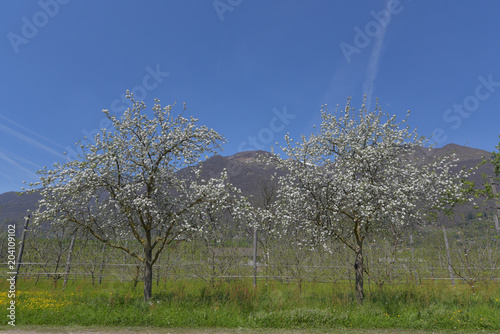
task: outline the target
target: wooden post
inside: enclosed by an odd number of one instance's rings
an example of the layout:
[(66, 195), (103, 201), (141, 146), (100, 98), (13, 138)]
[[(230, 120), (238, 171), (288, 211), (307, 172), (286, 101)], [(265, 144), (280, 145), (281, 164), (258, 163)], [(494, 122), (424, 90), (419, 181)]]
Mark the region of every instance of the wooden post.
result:
[(15, 281), (17, 281), (17, 277), (19, 273), (20, 268), (23, 254), (25, 241), (27, 233), (27, 231), (30, 219), (30, 215), (29, 214), (26, 218), (25, 216), (25, 221), (22, 236), (20, 245), (17, 259), (16, 264), (16, 268)]
[(415, 278), (417, 287), (419, 285), (418, 280), (417, 266), (415, 262), (416, 261), (415, 259), (414, 252), (413, 235), (411, 231), (410, 234), (410, 238), (411, 254), (412, 258), (413, 268), (415, 272)]
[(448, 265), (448, 269), (451, 281), (453, 285), (454, 287), (455, 285), (455, 281), (451, 264), (451, 258), (449, 249), (449, 245), (446, 230), (443, 224), (442, 228), (444, 236), (446, 251)]
[(71, 259), (74, 245), (77, 234), (77, 230), (76, 230), (73, 235), (71, 239), (67, 257), (66, 267), (64, 283), (63, 284), (63, 291), (64, 291), (67, 284), (68, 279), (70, 270), (71, 268)]
[(256, 288), (257, 284), (257, 226), (254, 227), (253, 244), (253, 262), (254, 270), (253, 283), (253, 287)]
[[(496, 199), (495, 204), (496, 202), (496, 212), (494, 215), (495, 227), (498, 235), (500, 235), (500, 227), (499, 223), (500, 209), (500, 199)], [(490, 182), (492, 189), (493, 194), (496, 196), (497, 194), (496, 186), (494, 182), (492, 177), (490, 177)]]
[(102, 282), (103, 274), (105, 262), (105, 253), (106, 245), (104, 242), (102, 249), (102, 260), (100, 269), (99, 280), (99, 286)]

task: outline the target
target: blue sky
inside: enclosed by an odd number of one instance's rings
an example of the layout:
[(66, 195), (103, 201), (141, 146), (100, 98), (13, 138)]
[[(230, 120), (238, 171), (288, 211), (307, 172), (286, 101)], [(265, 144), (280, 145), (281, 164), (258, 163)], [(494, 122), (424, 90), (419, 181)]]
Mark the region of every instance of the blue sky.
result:
[(177, 111), (186, 101), (188, 113), (225, 136), (228, 140), (223, 155), (230, 155), (242, 150), (268, 149), (288, 132), (294, 137), (311, 133), (313, 124), (320, 124), (320, 106), (327, 103), (332, 111), (337, 104), (344, 106), (348, 97), (352, 97), (352, 105), (359, 107), (364, 93), (369, 97), (368, 105), (373, 107), (377, 96), (384, 111), (402, 117), (411, 109), (410, 125), (417, 127), (420, 135), (429, 136), (433, 133), (437, 147), (452, 143), (493, 151), (500, 140), (500, 43), (498, 38), (500, 3), (494, 0), (437, 2), (420, 0), (380, 1), (283, 0), (131, 1), (40, 0), (36, 1), (2, 1), (0, 15), (0, 193), (19, 190), (23, 181), (37, 181), (36, 170), (65, 160), (64, 153), (86, 134), (92, 134), (104, 124), (101, 109), (110, 109), (117, 113), (125, 108), (120, 99), (128, 88), (149, 104), (157, 97), (166, 105), (177, 101)]

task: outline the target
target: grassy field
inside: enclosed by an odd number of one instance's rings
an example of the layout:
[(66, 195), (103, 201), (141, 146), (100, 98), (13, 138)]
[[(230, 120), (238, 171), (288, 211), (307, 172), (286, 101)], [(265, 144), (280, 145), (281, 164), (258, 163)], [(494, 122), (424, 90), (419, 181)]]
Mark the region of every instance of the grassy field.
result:
[(8, 330), (3, 331), (0, 326), (0, 332), (7, 334), (57, 334), (61, 333), (76, 334), (171, 334), (320, 334), (324, 333), (333, 334), (427, 334), (431, 333), (436, 334), (456, 334), (465, 333), (469, 334), (476, 333), (495, 333), (488, 331), (448, 330), (430, 331), (418, 330), (386, 329), (357, 329), (349, 328), (327, 329), (296, 330), (278, 329), (245, 329), (241, 328), (237, 329), (212, 328), (204, 329), (171, 329), (143, 327), (124, 328), (108, 327), (102, 328), (94, 327), (90, 328), (74, 327), (29, 326), (23, 326), (22, 329)]
[[(293, 284), (283, 284), (276, 282), (261, 282), (257, 289), (252, 288), (251, 282), (234, 281), (217, 283), (214, 287), (199, 281), (175, 281), (154, 285), (152, 302), (143, 303), (141, 285), (134, 288), (130, 282), (108, 281), (100, 285), (92, 285), (88, 282), (80, 281), (70, 282), (63, 293), (61, 285), (56, 286), (49, 280), (36, 282), (29, 279), (20, 279), (17, 284), (16, 328), (29, 328), (33, 326), (65, 326), (118, 327), (177, 328), (204, 329), (209, 328), (282, 329), (315, 329), (321, 331), (332, 329), (345, 331), (371, 329), (389, 329), (434, 331), (491, 332), (500, 330), (500, 285), (496, 283), (485, 284), (477, 287), (474, 294), (466, 284), (453, 287), (448, 284), (394, 285), (380, 289), (373, 286), (366, 293), (365, 304), (357, 305), (350, 285), (344, 284), (303, 283), (301, 288)], [(8, 283), (3, 279), (0, 285), (1, 309), (6, 310)]]

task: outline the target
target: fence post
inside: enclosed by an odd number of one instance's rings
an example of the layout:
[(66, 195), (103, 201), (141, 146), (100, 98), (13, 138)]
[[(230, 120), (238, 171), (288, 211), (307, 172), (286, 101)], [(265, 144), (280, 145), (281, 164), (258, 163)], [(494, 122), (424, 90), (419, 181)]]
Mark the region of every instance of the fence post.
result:
[(256, 288), (257, 284), (257, 225), (254, 226), (253, 245), (253, 262), (254, 270), (253, 283), (253, 287)]
[(448, 269), (451, 281), (453, 286), (455, 286), (455, 281), (452, 268), (451, 262), (451, 258), (449, 249), (449, 245), (446, 231), (445, 227), (443, 224), (442, 228), (444, 236), (446, 251), (447, 260), (448, 264)]
[[(494, 216), (495, 226), (497, 233), (500, 237), (500, 227), (499, 223), (500, 209), (500, 199), (496, 199), (495, 201), (496, 205), (496, 213), (492, 216)], [(492, 177), (490, 177), (490, 182), (493, 194), (496, 196), (497, 194), (496, 186), (494, 182)]]
[(107, 244), (103, 243), (102, 252), (102, 260), (100, 270), (99, 279), (98, 284), (100, 285), (102, 283), (104, 267), (105, 263), (105, 253), (106, 245)]
[(30, 215), (29, 215), (25, 217), (25, 221), (20, 245), (19, 251), (16, 263), (16, 272), (15, 276), (14, 281), (17, 281), (17, 277), (19, 273), (20, 268), (24, 249), (25, 240), (30, 219)]
[(77, 234), (77, 230), (76, 229), (71, 239), (68, 253), (67, 257), (66, 268), (65, 277), (63, 285), (63, 291), (65, 290), (67, 283), (71, 266), (71, 259), (74, 245)]
[(412, 266), (415, 272), (415, 277), (417, 287), (419, 285), (418, 278), (418, 273), (417, 269), (416, 260), (414, 254), (414, 247), (413, 238), (413, 234), (411, 231), (409, 236), (410, 238), (410, 242), (412, 261)]

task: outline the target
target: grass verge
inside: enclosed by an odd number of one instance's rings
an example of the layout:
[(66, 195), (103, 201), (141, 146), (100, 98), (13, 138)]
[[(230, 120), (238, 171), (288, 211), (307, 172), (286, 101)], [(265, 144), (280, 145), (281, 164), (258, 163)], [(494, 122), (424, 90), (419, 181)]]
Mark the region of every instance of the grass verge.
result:
[[(143, 302), (141, 286), (134, 288), (131, 284), (112, 281), (94, 286), (88, 282), (78, 281), (69, 284), (65, 291), (47, 281), (39, 281), (36, 285), (33, 279), (18, 280), (16, 299), (16, 326), (77, 326), (132, 327), (192, 328), (305, 329), (327, 330), (356, 328), (362, 329), (439, 330), (468, 332), (479, 331), (491, 332), (500, 330), (500, 285), (492, 283), (477, 287), (474, 294), (467, 286), (453, 287), (447, 284), (433, 284), (388, 286), (367, 291), (364, 305), (359, 305), (354, 299), (354, 294), (342, 284), (303, 283), (300, 287), (294, 284), (282, 284), (278, 282), (263, 283), (254, 290), (250, 282), (237, 281), (231, 282), (222, 282), (212, 285), (198, 281), (175, 281), (155, 285), (153, 299), (148, 303)], [(0, 307), (5, 310), (8, 301), (6, 292), (1, 292)], [(7, 284), (1, 282), (0, 291), (8, 291)]]

